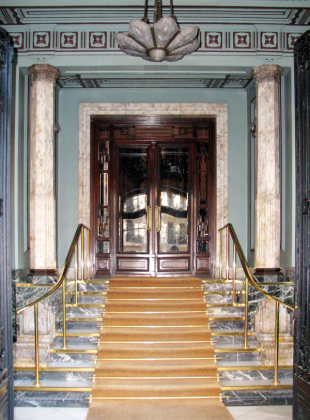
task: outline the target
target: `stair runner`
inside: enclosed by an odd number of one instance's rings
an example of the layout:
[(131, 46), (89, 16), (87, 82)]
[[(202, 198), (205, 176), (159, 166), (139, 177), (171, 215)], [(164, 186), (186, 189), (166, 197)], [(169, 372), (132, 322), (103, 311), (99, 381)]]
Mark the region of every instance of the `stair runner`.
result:
[(217, 369), (203, 294), (201, 279), (190, 277), (170, 278), (117, 277), (110, 280), (97, 354), (90, 406), (87, 420), (156, 420), (160, 419), (179, 420), (233, 420), (220, 398), (221, 387), (217, 377)]

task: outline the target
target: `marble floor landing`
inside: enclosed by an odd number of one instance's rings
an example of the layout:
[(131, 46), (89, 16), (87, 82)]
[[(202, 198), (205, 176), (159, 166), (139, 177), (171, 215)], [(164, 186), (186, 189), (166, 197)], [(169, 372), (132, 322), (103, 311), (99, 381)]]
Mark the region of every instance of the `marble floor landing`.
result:
[[(25, 407), (16, 407), (14, 410), (14, 420), (38, 420), (42, 417), (46, 420), (85, 420), (88, 412), (88, 408), (61, 408)], [(246, 406), (242, 407), (227, 407), (234, 419), (241, 420), (248, 420), (250, 415), (251, 420), (261, 420), (262, 418), (265, 420), (292, 420), (292, 406)]]

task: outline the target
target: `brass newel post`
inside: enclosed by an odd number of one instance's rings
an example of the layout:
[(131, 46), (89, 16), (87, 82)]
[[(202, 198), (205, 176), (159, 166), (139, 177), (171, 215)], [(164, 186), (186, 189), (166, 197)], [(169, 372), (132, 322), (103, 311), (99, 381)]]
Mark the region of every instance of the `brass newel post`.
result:
[(233, 244), (233, 305), (235, 305), (236, 289), (236, 246), (234, 242)]
[(246, 276), (245, 281), (245, 305), (244, 318), (245, 316), (244, 323), (244, 348), (247, 348), (248, 346), (248, 289), (249, 291), (248, 284), (248, 279)]
[(61, 348), (65, 349), (67, 348), (66, 343), (66, 282), (64, 278), (62, 286), (63, 290), (63, 347)]
[(34, 322), (35, 342), (35, 381), (34, 385), (38, 388), (41, 384), (39, 380), (39, 335), (38, 316), (38, 304), (37, 302), (34, 306)]
[(220, 268), (219, 266), (220, 274), (219, 272), (220, 276), (220, 280), (222, 280), (222, 230), (220, 230)]
[(274, 380), (273, 382), (275, 386), (279, 384), (278, 377), (279, 349), (279, 329), (280, 331), (279, 324), (279, 302), (276, 302), (275, 305), (275, 347), (274, 366)]
[(229, 280), (229, 228), (227, 225), (226, 232), (226, 280)]
[(84, 281), (84, 228), (82, 225), (81, 234), (81, 281)]
[(77, 306), (78, 302), (78, 252), (77, 245), (75, 245), (75, 260), (74, 264), (75, 268), (75, 303)]
[(87, 271), (87, 275), (89, 281), (90, 279), (90, 229), (88, 229), (88, 254)]

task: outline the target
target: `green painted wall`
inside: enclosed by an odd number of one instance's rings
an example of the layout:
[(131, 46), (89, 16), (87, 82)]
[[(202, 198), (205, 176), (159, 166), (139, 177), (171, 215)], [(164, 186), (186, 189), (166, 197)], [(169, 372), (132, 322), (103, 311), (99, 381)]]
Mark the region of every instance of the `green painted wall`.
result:
[(57, 208), (58, 230), (57, 256), (58, 266), (62, 265), (71, 241), (78, 223), (78, 144), (79, 140), (78, 133), (79, 104), (85, 102), (117, 103), (140, 102), (177, 103), (187, 102), (200, 103), (228, 103), (228, 111), (229, 160), (228, 164), (229, 178), (229, 221), (233, 223), (243, 247), (247, 250), (247, 125), (247, 94), (245, 90), (234, 91), (230, 90), (187, 90), (167, 89), (163, 90), (157, 89), (149, 90), (145, 89), (133, 90), (128, 89), (94, 90), (64, 90), (59, 91), (59, 122), (61, 130), (57, 140), (57, 193), (58, 199)]
[(291, 71), (287, 71), (282, 78), (281, 83), (281, 96), (282, 110), (281, 114), (282, 122), (282, 233), (281, 256), (280, 263), (282, 267), (286, 267), (295, 266), (295, 226), (294, 222), (295, 218), (295, 153), (294, 132), (294, 116), (291, 118), (293, 106), (292, 101), (292, 95), (293, 83), (291, 83)]
[(28, 232), (27, 231), (28, 208), (27, 195), (27, 180), (28, 166), (27, 161), (28, 149), (28, 77), (26, 77), (20, 72), (16, 72), (16, 78), (17, 94), (15, 99), (16, 103), (16, 110), (15, 123), (12, 130), (15, 135), (12, 142), (12, 224), (12, 269), (21, 269), (29, 267)]

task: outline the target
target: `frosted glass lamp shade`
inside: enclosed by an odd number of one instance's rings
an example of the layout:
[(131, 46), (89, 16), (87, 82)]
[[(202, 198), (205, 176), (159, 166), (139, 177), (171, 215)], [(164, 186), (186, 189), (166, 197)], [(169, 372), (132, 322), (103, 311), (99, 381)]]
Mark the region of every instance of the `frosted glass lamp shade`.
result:
[(140, 20), (132, 20), (129, 25), (128, 34), (118, 33), (114, 35), (116, 41), (119, 45), (121, 50), (128, 55), (141, 57), (142, 59), (155, 62), (168, 61), (176, 61), (180, 60), (185, 56), (195, 51), (199, 48), (200, 44), (198, 37), (198, 27), (191, 27), (180, 30), (174, 18), (170, 16), (165, 16), (159, 20), (152, 26)]

